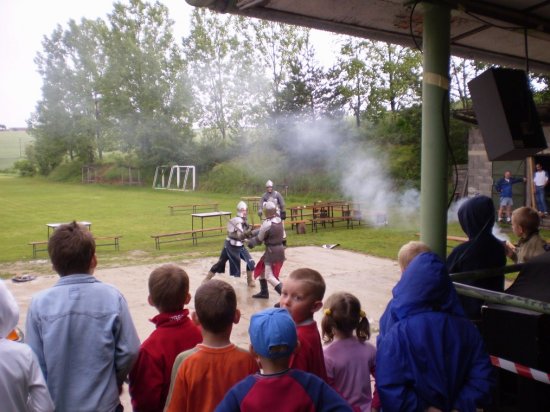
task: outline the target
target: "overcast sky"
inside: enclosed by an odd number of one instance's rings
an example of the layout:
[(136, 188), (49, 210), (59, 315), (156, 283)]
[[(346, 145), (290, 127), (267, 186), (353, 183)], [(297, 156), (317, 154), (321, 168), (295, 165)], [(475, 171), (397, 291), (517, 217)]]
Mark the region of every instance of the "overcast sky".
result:
[[(41, 98), (42, 78), (38, 75), (34, 61), (37, 52), (42, 50), (41, 43), (43, 36), (50, 36), (58, 23), (65, 27), (70, 18), (79, 21), (82, 17), (93, 19), (98, 17), (105, 18), (112, 10), (113, 0), (0, 0), (0, 123), (9, 127), (26, 127), (26, 121), (34, 110), (36, 102)], [(177, 40), (188, 33), (192, 8), (185, 0), (161, 0), (169, 9), (171, 19), (175, 21), (174, 30)], [(316, 32), (314, 36), (317, 52), (324, 46), (327, 50), (327, 34)], [(329, 57), (319, 58), (325, 62)]]

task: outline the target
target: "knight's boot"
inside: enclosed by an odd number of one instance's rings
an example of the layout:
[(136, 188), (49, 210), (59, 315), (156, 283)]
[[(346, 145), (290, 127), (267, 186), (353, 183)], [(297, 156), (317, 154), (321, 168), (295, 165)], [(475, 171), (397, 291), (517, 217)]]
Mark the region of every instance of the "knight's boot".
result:
[(265, 279), (261, 279), (259, 280), (260, 284), (260, 288), (261, 288), (260, 292), (252, 296), (253, 298), (268, 299), (269, 297), (268, 287), (267, 280)]
[(246, 271), (247, 277), (247, 283), (248, 287), (256, 287), (253, 275), (253, 271), (248, 271), (248, 270)]
[(211, 271), (209, 271), (205, 278), (204, 278), (202, 282), (203, 284), (212, 279), (215, 275), (215, 273)]
[[(274, 287), (275, 290), (280, 296), (282, 292), (282, 283), (279, 283), (278, 285)], [(279, 308), (280, 308), (280, 302), (278, 302), (274, 304), (274, 307)]]

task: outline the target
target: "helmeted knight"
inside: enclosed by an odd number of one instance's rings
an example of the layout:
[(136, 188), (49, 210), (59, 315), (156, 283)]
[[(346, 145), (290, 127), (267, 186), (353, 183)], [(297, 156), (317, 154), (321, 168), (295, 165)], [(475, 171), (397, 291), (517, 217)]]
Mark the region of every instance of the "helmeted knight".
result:
[(227, 223), (227, 236), (224, 242), (224, 247), (217, 262), (212, 267), (206, 276), (204, 281), (208, 281), (214, 277), (216, 273), (224, 273), (226, 262), (229, 261), (230, 271), (230, 275), (236, 277), (240, 277), (241, 273), (241, 269), (240, 262), (242, 258), (246, 263), (247, 282), (249, 287), (254, 287), (255, 283), (252, 275), (255, 268), (255, 263), (249, 252), (244, 246), (244, 240), (248, 238), (252, 237), (252, 227), (248, 224), (247, 217), (248, 208), (246, 202), (240, 201), (237, 205), (237, 216), (231, 219)]

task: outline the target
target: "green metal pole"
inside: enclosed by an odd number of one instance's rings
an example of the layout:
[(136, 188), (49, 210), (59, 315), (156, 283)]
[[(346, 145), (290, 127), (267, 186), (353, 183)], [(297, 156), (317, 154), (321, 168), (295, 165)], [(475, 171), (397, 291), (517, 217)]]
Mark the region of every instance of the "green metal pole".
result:
[(441, 4), (423, 3), (424, 16), (423, 37), (423, 81), (422, 90), (423, 96), (422, 117), (421, 192), (420, 239), (442, 258), (446, 259), (447, 205), (447, 156), (448, 158), (446, 136), (448, 128), (449, 112), (448, 102), (450, 47), (450, 8)]

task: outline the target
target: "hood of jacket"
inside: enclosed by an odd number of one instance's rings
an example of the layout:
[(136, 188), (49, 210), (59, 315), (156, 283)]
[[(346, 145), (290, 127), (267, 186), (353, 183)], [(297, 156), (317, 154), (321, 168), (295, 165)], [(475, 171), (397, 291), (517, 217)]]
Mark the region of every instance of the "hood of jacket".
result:
[(495, 219), (495, 209), (492, 199), (486, 196), (480, 195), (467, 200), (458, 210), (458, 216), (459, 222), (463, 230), (467, 235), (470, 240), (474, 239), (482, 235), (491, 235)]
[(15, 299), (11, 293), (7, 288), (3, 280), (0, 280), (0, 338), (6, 338), (11, 331), (15, 328), (18, 322), (19, 318), (19, 308)]
[(419, 255), (413, 259), (403, 273), (401, 278), (392, 291), (393, 297), (391, 308), (394, 319), (400, 320), (422, 312), (435, 311), (445, 312), (459, 316), (465, 316), (456, 292), (447, 271), (445, 264), (435, 253), (427, 252)]

